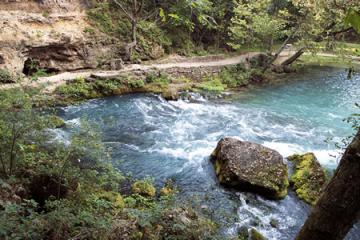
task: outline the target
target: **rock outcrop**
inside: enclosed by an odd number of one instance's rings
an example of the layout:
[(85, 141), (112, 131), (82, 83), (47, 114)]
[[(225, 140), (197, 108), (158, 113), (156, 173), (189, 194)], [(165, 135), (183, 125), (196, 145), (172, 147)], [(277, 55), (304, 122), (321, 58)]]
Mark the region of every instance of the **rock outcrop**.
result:
[(218, 144), (211, 156), (211, 159), (215, 167), (216, 174), (221, 184), (223, 185), (257, 193), (269, 198), (276, 199), (282, 198), (287, 195), (288, 179), (287, 165), (284, 161), (282, 156), (276, 151), (255, 143), (242, 141), (232, 138), (223, 138)]
[(91, 28), (86, 15), (86, 5), (81, 0), (7, 0), (0, 2), (0, 69), (7, 69), (13, 72), (30, 74), (37, 69), (43, 69), (48, 72), (72, 71), (80, 69), (93, 68), (105, 66), (110, 68), (112, 58), (118, 54), (118, 44), (112, 43), (110, 39), (99, 32), (95, 31), (86, 31)]
[(290, 183), (299, 197), (309, 204), (314, 205), (320, 196), (322, 190), (325, 186), (328, 180), (327, 174), (323, 169), (313, 153), (307, 153), (303, 155), (296, 154), (289, 157), (288, 156), (288, 160), (293, 162), (294, 166), (294, 172), (291, 177)]

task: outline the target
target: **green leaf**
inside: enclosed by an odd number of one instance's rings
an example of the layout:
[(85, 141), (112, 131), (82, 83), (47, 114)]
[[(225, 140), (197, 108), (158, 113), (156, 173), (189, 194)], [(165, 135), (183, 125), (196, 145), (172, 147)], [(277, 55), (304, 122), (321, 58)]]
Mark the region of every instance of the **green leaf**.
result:
[(350, 9), (347, 14), (345, 18), (345, 24), (352, 26), (359, 34), (360, 32), (360, 14), (356, 11), (354, 9)]
[(166, 21), (166, 16), (163, 8), (160, 8), (159, 16), (161, 17), (161, 21), (164, 22)]

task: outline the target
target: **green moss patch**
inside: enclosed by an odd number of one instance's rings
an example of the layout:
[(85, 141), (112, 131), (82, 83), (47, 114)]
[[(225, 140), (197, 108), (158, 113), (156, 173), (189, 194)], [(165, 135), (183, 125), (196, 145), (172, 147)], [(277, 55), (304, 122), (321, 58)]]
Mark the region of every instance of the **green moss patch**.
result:
[(266, 240), (266, 239), (259, 231), (254, 228), (253, 227), (250, 231), (250, 239), (253, 240)]
[(145, 197), (149, 197), (151, 198), (155, 197), (156, 193), (156, 189), (152, 183), (152, 181), (148, 179), (144, 179), (144, 180), (137, 181), (132, 184), (132, 191), (134, 194), (138, 194)]
[(290, 182), (296, 193), (299, 197), (309, 204), (314, 205), (318, 199), (321, 194), (322, 189), (323, 189), (327, 182), (327, 176), (326, 172), (322, 168), (320, 164), (313, 153), (308, 153), (301, 155), (296, 154), (287, 158), (294, 163), (294, 172), (291, 177)]
[(199, 84), (197, 88), (204, 91), (209, 92), (216, 93), (220, 93), (224, 91), (226, 86), (223, 84), (219, 78), (215, 78), (209, 81), (204, 82), (200, 84)]

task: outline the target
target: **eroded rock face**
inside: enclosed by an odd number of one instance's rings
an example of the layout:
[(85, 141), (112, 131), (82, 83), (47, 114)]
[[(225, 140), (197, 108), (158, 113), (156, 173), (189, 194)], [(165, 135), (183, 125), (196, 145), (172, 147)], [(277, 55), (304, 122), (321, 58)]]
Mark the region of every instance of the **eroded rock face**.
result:
[(296, 154), (288, 157), (288, 159), (294, 163), (294, 172), (291, 178), (290, 182), (295, 191), (299, 198), (312, 205), (315, 205), (317, 200), (321, 195), (322, 190), (326, 185), (328, 181), (328, 177), (326, 173), (322, 167), (313, 153), (305, 153), (307, 154), (300, 155)]
[(91, 68), (104, 67), (110, 68), (110, 60), (118, 54), (118, 46), (122, 44), (113, 42), (104, 36), (99, 32), (90, 32), (85, 31), (91, 27), (86, 16), (86, 1), (78, 0), (30, 0), (24, 1), (13, 0), (0, 2), (0, 68), (20, 73), (27, 73), (29, 65), (34, 66), (38, 69), (43, 69), (56, 72)]
[(270, 149), (258, 144), (239, 140), (232, 138), (223, 138), (218, 144), (211, 156), (212, 163), (214, 163), (216, 174), (221, 184), (243, 190), (257, 193), (269, 198), (276, 199), (282, 198), (287, 195), (288, 177), (287, 165), (284, 161), (283, 158), (277, 151)]

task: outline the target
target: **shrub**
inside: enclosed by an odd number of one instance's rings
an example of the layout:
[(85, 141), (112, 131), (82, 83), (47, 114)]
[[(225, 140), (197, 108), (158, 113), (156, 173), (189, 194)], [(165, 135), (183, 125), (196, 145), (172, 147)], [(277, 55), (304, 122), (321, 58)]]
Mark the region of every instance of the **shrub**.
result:
[(2, 84), (9, 83), (14, 83), (15, 81), (14, 77), (13, 76), (9, 71), (4, 69), (0, 69), (0, 83), (4, 83)]
[(132, 88), (141, 88), (145, 86), (145, 84), (143, 80), (129, 80), (128, 83), (129, 87)]
[(136, 181), (136, 182), (132, 184), (132, 191), (134, 194), (138, 194), (145, 197), (151, 197), (149, 198), (155, 197), (156, 191), (155, 187), (153, 185), (152, 180), (147, 178), (147, 179), (142, 180), (140, 181)]
[(219, 78), (213, 78), (215, 79), (201, 83), (198, 87), (199, 89), (204, 91), (217, 93), (221, 92), (225, 90), (225, 86), (222, 83)]
[(57, 92), (61, 95), (72, 98), (78, 99), (96, 97), (97, 95), (90, 83), (87, 83), (84, 78), (78, 78), (71, 82), (70, 82), (65, 85), (59, 86), (57, 90)]
[(222, 83), (226, 84), (227, 86), (232, 88), (242, 86), (244, 86), (248, 84), (251, 76), (251, 70), (249, 70), (245, 69), (242, 65), (232, 67), (228, 67), (224, 69), (220, 72), (219, 76), (221, 79)]
[(95, 85), (94, 87), (96, 88), (97, 92), (98, 92), (105, 96), (114, 94), (114, 92), (122, 86), (122, 82), (121, 79), (108, 79), (104, 80), (97, 80), (94, 85)]
[(159, 73), (158, 75), (151, 73), (153, 74), (148, 74), (145, 81), (148, 83), (152, 83), (156, 84), (161, 87), (163, 88), (167, 86), (171, 81), (171, 80), (167, 74)]

